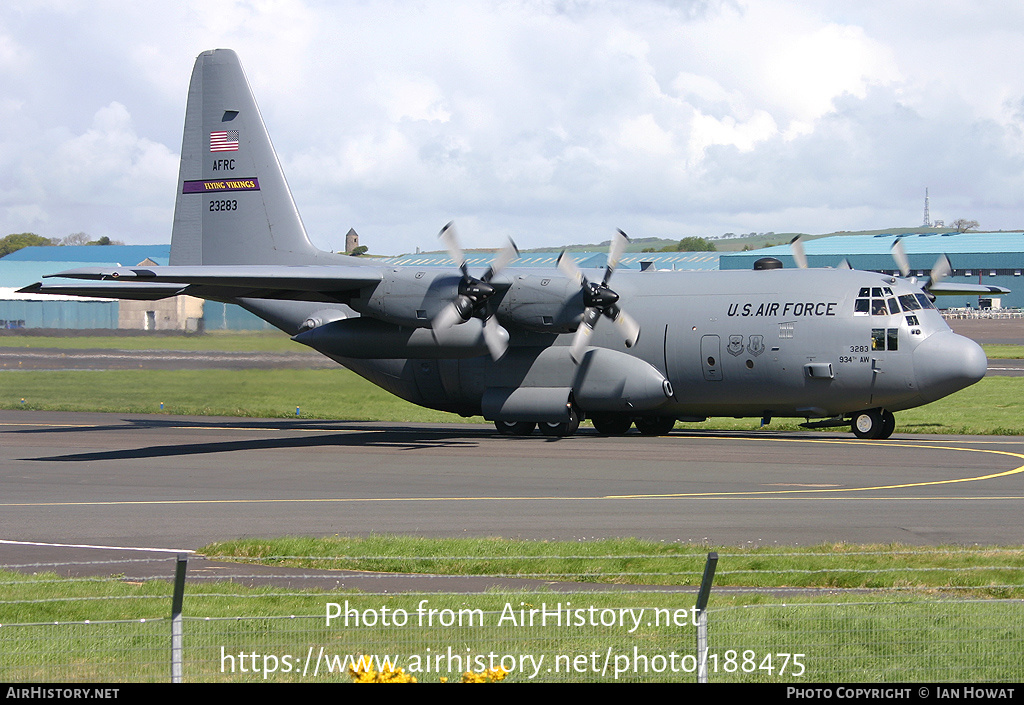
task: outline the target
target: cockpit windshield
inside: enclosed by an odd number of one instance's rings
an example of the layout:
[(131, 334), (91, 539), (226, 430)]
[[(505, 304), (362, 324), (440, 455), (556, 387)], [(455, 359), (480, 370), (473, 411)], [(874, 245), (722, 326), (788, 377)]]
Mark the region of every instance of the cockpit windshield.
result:
[(877, 316), (896, 315), (901, 312), (911, 312), (926, 309), (935, 309), (934, 305), (925, 293), (894, 295), (891, 287), (862, 287), (855, 302), (854, 315), (870, 315)]

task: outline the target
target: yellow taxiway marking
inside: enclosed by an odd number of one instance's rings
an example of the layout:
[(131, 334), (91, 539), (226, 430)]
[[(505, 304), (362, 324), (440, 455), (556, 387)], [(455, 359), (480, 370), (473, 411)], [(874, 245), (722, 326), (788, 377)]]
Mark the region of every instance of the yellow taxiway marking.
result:
[[(694, 493), (674, 493), (606, 496), (607, 499), (646, 498), (746, 496), (839, 493), (845, 493), (942, 485), (966, 482), (972, 482), (1009, 476), (1024, 472), (1024, 464), (1009, 470), (977, 476), (930, 481), (845, 488), (826, 488), (775, 490)], [(931, 443), (876, 442), (835, 439), (809, 439), (767, 438), (759, 439), (741, 438), (740, 440), (759, 440), (775, 442), (811, 443), (845, 445), (873, 446), (921, 449), (929, 449), (991, 454), (1008, 456), (1024, 461), (1024, 454), (1002, 450), (935, 445)]]
[[(56, 502), (0, 503), (0, 507), (81, 506), (242, 504), (321, 503), (412, 502), (499, 501), (574, 501), (699, 498), (751, 499), (770, 496), (774, 499), (805, 499), (807, 495), (816, 495), (814, 499), (827, 499), (840, 494), (964, 483), (1011, 476), (1024, 472), (1024, 464), (1010, 469), (981, 475), (930, 481), (842, 488), (824, 487), (801, 489), (754, 490), (723, 492), (669, 493), (584, 496), (507, 496), (389, 497), (229, 499)], [(705, 440), (744, 440), (778, 442), (869, 446), (940, 450), (1001, 455), (1024, 461), (1024, 454), (994, 449), (970, 448), (919, 443), (891, 442), (872, 442), (860, 440), (726, 437), (716, 436)], [(876, 500), (945, 500), (968, 501), (980, 499), (1022, 499), (1018, 496), (1000, 495), (985, 497), (843, 497), (843, 499)], [(695, 437), (689, 436), (678, 439), (692, 441)]]

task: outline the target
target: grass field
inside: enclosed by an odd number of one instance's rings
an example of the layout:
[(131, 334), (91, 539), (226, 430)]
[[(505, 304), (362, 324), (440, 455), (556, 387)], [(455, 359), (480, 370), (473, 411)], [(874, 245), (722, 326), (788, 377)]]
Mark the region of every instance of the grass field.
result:
[(0, 348), (98, 349), (135, 350), (217, 351), (232, 352), (274, 352), (307, 353), (314, 357), (320, 354), (309, 348), (293, 341), (285, 333), (276, 330), (263, 332), (239, 331), (218, 331), (197, 335), (180, 334), (151, 336), (136, 335), (72, 336), (45, 336), (0, 334)]
[[(373, 594), (245, 587), (225, 582), (190, 582), (185, 594), (185, 681), (348, 681), (345, 668), (302, 674), (275, 661), (273, 673), (225, 671), (223, 654), (313, 654), (322, 648), (330, 657), (388, 654), (422, 683), (461, 675), (463, 664), (446, 673), (424, 669), (425, 654), (523, 654), (544, 660), (545, 669), (510, 669), (509, 681), (695, 681), (694, 669), (659, 669), (670, 654), (694, 654), (693, 595), (630, 590), (629, 584), (697, 585), (708, 550), (720, 556), (708, 612), (711, 682), (1017, 682), (1024, 671), (1020, 645), (1024, 610), (1019, 597), (1024, 576), (1024, 552), (1019, 548), (824, 545), (806, 548), (742, 548), (669, 544), (629, 539), (588, 542), (543, 542), (378, 536), (366, 538), (254, 540), (206, 547), (209, 556), (259, 559), (275, 565), (324, 566), (437, 573), (511, 575), (617, 583), (611, 592), (491, 591), (485, 593)], [(158, 681), (167, 679), (169, 584), (162, 581), (139, 582), (120, 578), (78, 580), (0, 572), (4, 623), (0, 631), (0, 681)], [(525, 622), (531, 610), (552, 609), (575, 609), (573, 626)], [(834, 590), (803, 594), (778, 588), (817, 585)], [(592, 655), (614, 656), (613, 667), (603, 671)], [(338, 604), (333, 624), (324, 619), (330, 604)], [(621, 626), (602, 620), (625, 614)], [(841, 587), (866, 587), (867, 592), (843, 592)], [(782, 659), (796, 667), (781, 673)], [(751, 586), (749, 591), (728, 590), (735, 585)], [(565, 668), (551, 669), (557, 658)]]
[[(216, 415), (276, 418), (294, 417), (297, 406), (303, 418), (367, 421), (428, 422), (484, 422), (479, 416), (470, 419), (419, 407), (397, 398), (341, 367), (323, 370), (243, 370), (226, 373), (221, 370), (165, 371), (0, 371), (0, 408), (60, 411), (92, 411), (122, 413), (161, 413), (183, 415)], [(990, 377), (937, 403), (897, 413), (897, 433), (1024, 435), (1024, 377)], [(758, 419), (713, 418), (703, 423), (678, 423), (676, 429), (758, 430)], [(767, 430), (798, 430), (796, 419), (776, 419)]]

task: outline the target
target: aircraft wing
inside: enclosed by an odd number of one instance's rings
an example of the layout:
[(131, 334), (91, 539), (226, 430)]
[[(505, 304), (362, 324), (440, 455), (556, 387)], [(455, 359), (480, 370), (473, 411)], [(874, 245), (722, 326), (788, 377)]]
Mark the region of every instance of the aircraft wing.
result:
[(74, 269), (46, 276), (95, 281), (95, 284), (81, 285), (38, 283), (22, 289), (22, 293), (32, 293), (151, 300), (182, 294), (213, 299), (255, 298), (336, 302), (349, 293), (368, 286), (376, 286), (382, 279), (382, 269), (371, 266), (348, 267), (323, 265), (267, 266), (261, 265), (128, 267), (91, 267)]
[(1009, 289), (1000, 286), (990, 285), (948, 282), (944, 281), (933, 284), (926, 287), (927, 291), (935, 295), (970, 295), (968, 296), (995, 294), (1005, 294), (1010, 293)]

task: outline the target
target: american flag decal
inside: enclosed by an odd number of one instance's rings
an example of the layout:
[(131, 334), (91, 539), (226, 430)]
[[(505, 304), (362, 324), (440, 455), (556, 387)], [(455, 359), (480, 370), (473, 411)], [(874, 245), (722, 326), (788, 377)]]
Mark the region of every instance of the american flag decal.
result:
[(210, 152), (219, 152), (238, 151), (239, 147), (239, 130), (230, 130), (228, 131), (218, 131), (210, 133)]

